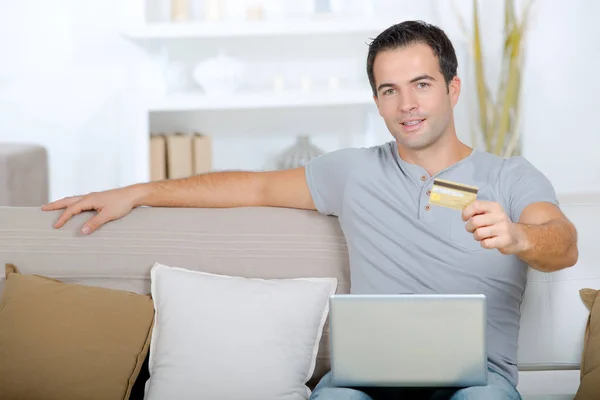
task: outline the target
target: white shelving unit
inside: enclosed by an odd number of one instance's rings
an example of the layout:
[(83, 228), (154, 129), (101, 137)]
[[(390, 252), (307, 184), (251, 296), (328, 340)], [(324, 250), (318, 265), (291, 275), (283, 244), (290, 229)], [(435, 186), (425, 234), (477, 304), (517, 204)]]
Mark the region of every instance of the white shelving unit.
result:
[[(258, 129), (268, 135), (307, 133), (317, 135), (324, 132), (329, 137), (338, 137), (339, 146), (365, 145), (373, 140), (373, 132), (369, 130), (375, 106), (364, 75), (359, 82), (341, 85), (337, 90), (315, 86), (309, 91), (294, 90), (254, 92), (247, 91), (221, 96), (207, 95), (198, 87), (178, 93), (170, 93), (143, 105), (143, 119), (138, 126), (134, 141), (139, 146), (134, 151), (135, 181), (148, 180), (149, 173), (149, 157), (143, 150), (149, 147), (150, 134), (155, 128), (162, 130), (170, 126), (175, 130), (205, 129), (219, 141), (219, 134), (230, 135), (238, 129), (244, 141), (255, 136)], [(134, 16), (121, 31), (121, 36), (149, 51), (165, 46), (174, 49), (177, 56), (190, 54), (191, 68), (197, 60), (209, 57), (218, 49), (237, 51), (248, 59), (252, 59), (253, 55), (250, 49), (255, 48), (264, 62), (265, 55), (276, 60), (287, 61), (299, 57), (318, 61), (322, 57), (344, 59), (350, 57), (362, 63), (366, 54), (366, 41), (399, 20), (396, 15), (393, 21), (383, 14), (370, 17), (321, 17), (285, 20), (235, 21), (148, 22), (146, 18), (143, 0), (135, 0), (138, 5), (130, 14)], [(300, 43), (302, 48), (297, 54), (290, 53), (289, 48)]]
[(305, 93), (301, 92), (263, 93), (242, 93), (229, 96), (220, 96), (197, 94), (174, 94), (168, 95), (150, 105), (148, 112), (186, 111), (235, 110), (262, 109), (293, 108), (328, 107), (351, 106), (362, 106), (374, 104), (370, 90), (333, 90), (331, 91)]
[(343, 34), (377, 33), (396, 22), (398, 20), (387, 20), (383, 18), (368, 18), (364, 19), (352, 18), (342, 18), (338, 19), (319, 19), (280, 21), (254, 21), (232, 22), (185, 22), (165, 23), (161, 22), (149, 23), (143, 23), (125, 30), (123, 34), (127, 37), (134, 40), (169, 39), (182, 39), (237, 38), (283, 36)]

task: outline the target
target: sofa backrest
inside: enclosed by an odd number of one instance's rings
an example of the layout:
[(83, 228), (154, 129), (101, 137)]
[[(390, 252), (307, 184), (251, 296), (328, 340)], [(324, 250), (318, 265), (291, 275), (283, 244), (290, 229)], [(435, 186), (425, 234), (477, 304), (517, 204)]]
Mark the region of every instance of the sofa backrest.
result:
[[(248, 277), (279, 278), (332, 276), (338, 279), (338, 293), (348, 293), (349, 279), (347, 248), (336, 218), (324, 216), (308, 211), (273, 208), (200, 209), (138, 208), (125, 218), (107, 224), (92, 235), (83, 236), (78, 233), (79, 229), (92, 214), (86, 213), (76, 216), (61, 230), (51, 228), (61, 212), (43, 212), (37, 208), (0, 208), (0, 266), (12, 262), (24, 273), (40, 274), (65, 281), (146, 293), (150, 291), (149, 272), (154, 262), (208, 272)], [(595, 228), (600, 221), (600, 196), (561, 197), (561, 207), (579, 230), (580, 259), (575, 267), (552, 274), (546, 274), (531, 270), (523, 303), (519, 347), (520, 369), (578, 368), (587, 313), (579, 298), (579, 289), (586, 287), (600, 288), (600, 246), (596, 245)], [(312, 384), (329, 369), (327, 325), (321, 343)], [(5, 277), (0, 273), (0, 296)]]

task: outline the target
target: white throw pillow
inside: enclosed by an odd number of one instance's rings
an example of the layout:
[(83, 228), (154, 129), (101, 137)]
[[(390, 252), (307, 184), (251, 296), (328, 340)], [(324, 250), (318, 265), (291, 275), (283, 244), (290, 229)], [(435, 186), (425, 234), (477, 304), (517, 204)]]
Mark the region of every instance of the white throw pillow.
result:
[(334, 278), (256, 279), (218, 275), (172, 267), (156, 263), (151, 272), (151, 289), (156, 311), (156, 317), (150, 348), (149, 364), (150, 378), (146, 384), (146, 400), (178, 399), (259, 400), (286, 400), (307, 399), (311, 392), (305, 384), (313, 374), (321, 335), (329, 310), (329, 297), (335, 292), (338, 281)]

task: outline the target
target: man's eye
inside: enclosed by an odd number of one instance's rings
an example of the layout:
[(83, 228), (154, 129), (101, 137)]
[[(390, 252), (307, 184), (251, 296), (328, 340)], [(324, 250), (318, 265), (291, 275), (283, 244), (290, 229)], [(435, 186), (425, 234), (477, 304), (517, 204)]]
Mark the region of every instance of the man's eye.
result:
[(392, 94), (394, 90), (395, 89), (389, 88), (391, 89), (388, 89), (383, 93), (387, 95), (388, 94)]
[(429, 84), (425, 82), (421, 82), (416, 85), (420, 88), (424, 88), (429, 86)]

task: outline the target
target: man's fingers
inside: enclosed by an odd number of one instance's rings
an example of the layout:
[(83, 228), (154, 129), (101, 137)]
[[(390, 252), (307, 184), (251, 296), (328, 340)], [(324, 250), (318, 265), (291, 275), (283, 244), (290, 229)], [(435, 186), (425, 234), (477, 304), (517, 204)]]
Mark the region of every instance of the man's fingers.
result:
[(482, 227), (489, 226), (493, 225), (498, 222), (497, 214), (484, 214), (474, 215), (468, 222), (465, 227), (468, 232), (473, 233), (477, 229)]
[(493, 237), (491, 238), (487, 238), (481, 241), (480, 243), (482, 248), (491, 249), (497, 248), (499, 247), (497, 243), (498, 242), (498, 238), (497, 237)]
[(82, 201), (80, 201), (67, 207), (66, 209), (59, 218), (55, 224), (55, 228), (59, 228), (63, 226), (69, 219), (75, 215), (80, 213), (85, 210), (90, 210), (95, 208), (91, 204), (87, 204)]
[(462, 217), (465, 222), (475, 215), (480, 214), (491, 212), (495, 209), (497, 203), (493, 202), (484, 200), (475, 200), (463, 209)]
[(96, 215), (88, 220), (81, 229), (82, 234), (88, 234), (93, 232), (97, 230), (101, 226), (106, 223), (112, 220), (108, 215), (104, 209)]
[(493, 237), (489, 237), (480, 241), (481, 247), (488, 249), (498, 249), (501, 253), (506, 254), (510, 254), (506, 252), (506, 248), (511, 244), (505, 237), (499, 236), (495, 236)]
[(473, 233), (474, 238), (479, 241), (485, 240), (485, 239), (494, 237), (498, 234), (497, 233), (494, 227), (495, 226), (485, 226), (487, 227), (482, 227), (475, 230)]
[(72, 197), (68, 197), (49, 203), (42, 206), (42, 210), (47, 211), (62, 209), (70, 206), (81, 200), (84, 196), (74, 196)]

